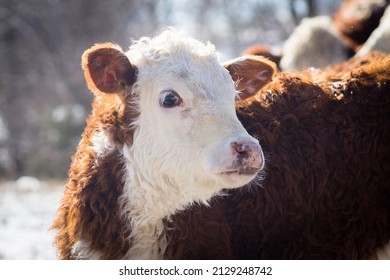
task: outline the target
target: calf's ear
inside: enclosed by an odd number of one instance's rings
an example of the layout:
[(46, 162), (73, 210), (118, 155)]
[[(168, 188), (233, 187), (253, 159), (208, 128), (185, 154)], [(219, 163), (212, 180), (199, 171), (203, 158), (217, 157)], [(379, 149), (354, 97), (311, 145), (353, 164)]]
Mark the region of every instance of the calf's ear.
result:
[(276, 65), (271, 61), (265, 58), (260, 56), (249, 55), (234, 59), (223, 64), (224, 67), (229, 71), (231, 76), (235, 83), (238, 92), (241, 99), (244, 99), (254, 95), (263, 87), (270, 82), (271, 82), (275, 72), (276, 72)]
[(98, 44), (85, 51), (82, 57), (82, 66), (87, 84), (90, 90), (96, 94), (100, 92), (105, 93), (120, 93), (124, 92), (126, 88), (134, 84), (136, 80), (137, 72), (137, 68), (133, 65), (132, 65), (127, 57), (119, 46), (109, 43), (105, 43), (101, 44)]

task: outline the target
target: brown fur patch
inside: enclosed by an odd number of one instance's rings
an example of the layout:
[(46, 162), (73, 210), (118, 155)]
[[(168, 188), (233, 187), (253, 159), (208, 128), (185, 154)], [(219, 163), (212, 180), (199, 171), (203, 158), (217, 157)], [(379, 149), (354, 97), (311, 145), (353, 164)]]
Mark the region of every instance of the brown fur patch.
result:
[[(123, 190), (123, 182), (124, 160), (121, 153), (124, 143), (132, 145), (134, 129), (130, 124), (138, 117), (138, 110), (134, 106), (134, 96), (128, 94), (125, 99), (122, 95), (110, 95), (106, 94), (95, 99), (91, 116), (87, 120), (87, 126), (76, 153), (73, 157), (68, 180), (57, 216), (52, 227), (57, 230), (57, 234), (55, 243), (61, 259), (69, 259), (78, 258), (71, 249), (79, 239), (91, 243), (91, 249), (102, 253), (101, 258), (106, 259), (121, 259), (130, 247), (130, 242), (127, 238), (130, 234), (128, 226), (121, 216), (119, 210), (118, 199)], [(98, 157), (92, 149), (92, 138), (103, 130), (115, 147), (113, 151), (103, 157)]]

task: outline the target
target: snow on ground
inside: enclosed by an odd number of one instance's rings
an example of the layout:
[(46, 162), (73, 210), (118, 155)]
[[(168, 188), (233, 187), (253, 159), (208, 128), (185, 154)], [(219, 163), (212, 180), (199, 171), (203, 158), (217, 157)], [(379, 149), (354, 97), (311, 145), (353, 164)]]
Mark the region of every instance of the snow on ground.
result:
[(2, 182), (0, 185), (0, 259), (13, 260), (41, 260), (56, 259), (56, 253), (53, 244), (54, 232), (48, 230), (54, 218), (63, 190), (63, 184), (59, 183), (53, 184), (44, 183), (32, 177), (23, 177), (13, 182)]

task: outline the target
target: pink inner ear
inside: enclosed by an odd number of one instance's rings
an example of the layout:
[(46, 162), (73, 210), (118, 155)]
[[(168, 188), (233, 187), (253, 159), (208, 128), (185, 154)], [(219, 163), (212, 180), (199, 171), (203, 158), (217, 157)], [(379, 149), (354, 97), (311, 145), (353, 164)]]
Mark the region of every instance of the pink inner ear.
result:
[(236, 88), (240, 93), (240, 97), (244, 99), (254, 95), (263, 87), (271, 81), (276, 70), (276, 67), (274, 63), (265, 58), (258, 57), (254, 56), (248, 56), (236, 59), (229, 63), (224, 65), (229, 71), (233, 79), (236, 83)]
[(85, 52), (83, 56), (83, 67), (88, 85), (93, 92), (97, 90), (104, 93), (121, 93), (127, 86), (131, 86), (136, 80), (136, 75), (137, 71), (136, 67), (132, 65), (126, 55), (120, 50), (109, 44), (104, 44), (103, 48), (98, 45)]
[(114, 89), (116, 87), (116, 83), (118, 83), (117, 79), (116, 78), (115, 72), (111, 70), (107, 69), (104, 72), (102, 80), (102, 85), (106, 90), (106, 92), (110, 92), (110, 89)]
[(114, 71), (110, 69), (111, 67), (110, 65), (112, 57), (102, 54), (98, 54), (92, 53), (89, 58), (89, 71), (92, 79), (98, 89), (104, 92), (109, 93), (114, 92), (116, 80), (116, 76)]
[(272, 82), (273, 71), (269, 70), (264, 70), (260, 71), (257, 75), (257, 79), (261, 81), (265, 84), (270, 82), (271, 80)]

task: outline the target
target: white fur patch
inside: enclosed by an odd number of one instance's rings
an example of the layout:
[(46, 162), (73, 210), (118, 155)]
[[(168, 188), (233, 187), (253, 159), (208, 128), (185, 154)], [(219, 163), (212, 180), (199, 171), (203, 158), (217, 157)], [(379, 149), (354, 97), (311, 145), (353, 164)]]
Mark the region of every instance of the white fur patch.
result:
[[(210, 191), (198, 192), (196, 196), (192, 193), (188, 193), (185, 186), (177, 186), (171, 182), (164, 179), (163, 176), (156, 182), (151, 181), (153, 174), (150, 174), (150, 170), (140, 172), (138, 165), (135, 165), (132, 158), (137, 152), (125, 145), (122, 152), (127, 160), (127, 164), (125, 172), (125, 186), (123, 194), (119, 200), (121, 210), (131, 228), (132, 247), (125, 258), (132, 259), (162, 259), (167, 245), (165, 237), (163, 233), (164, 229), (163, 220), (191, 205), (195, 201), (207, 204), (207, 200), (217, 193)], [(198, 186), (187, 186), (196, 190)]]
[(347, 55), (343, 53), (344, 45), (341, 40), (337, 37), (335, 29), (332, 25), (332, 18), (325, 16), (318, 16), (316, 17), (303, 19), (301, 23), (296, 28), (284, 44), (283, 49), (284, 54), (280, 62), (280, 65), (283, 70), (298, 69), (303, 69), (309, 67), (323, 67), (332, 64), (339, 63), (347, 59)]
[(115, 147), (115, 144), (111, 142), (111, 141), (104, 131), (99, 131), (93, 135), (91, 140), (92, 144), (91, 149), (95, 152), (97, 157), (103, 157), (107, 154), (111, 152), (112, 152)]
[(390, 53), (390, 27), (389, 29), (390, 23), (390, 6), (386, 8), (383, 16), (381, 18), (379, 26), (374, 30), (364, 44), (362, 48), (358, 51), (357, 56), (362, 56), (373, 50), (380, 51), (386, 53)]
[(72, 249), (72, 255), (73, 255), (75, 259), (81, 259), (96, 260), (100, 259), (101, 255), (101, 253), (94, 251), (90, 249), (90, 242), (86, 241), (78, 240), (74, 245)]

